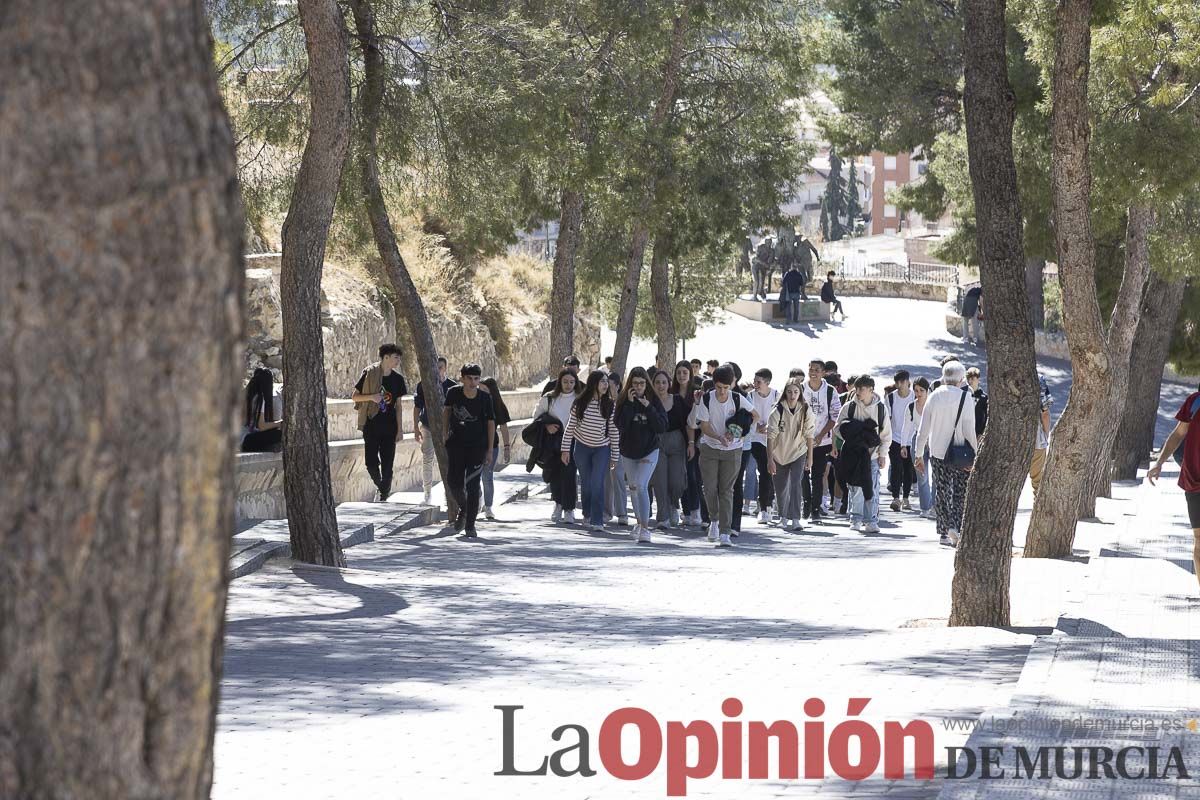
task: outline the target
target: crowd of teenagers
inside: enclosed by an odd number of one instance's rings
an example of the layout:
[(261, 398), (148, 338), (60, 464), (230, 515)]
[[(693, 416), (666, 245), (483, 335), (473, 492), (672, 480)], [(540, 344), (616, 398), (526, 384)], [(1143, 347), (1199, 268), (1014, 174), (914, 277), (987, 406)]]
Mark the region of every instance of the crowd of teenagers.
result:
[[(635, 542), (651, 543), (653, 530), (700, 528), (719, 547), (730, 547), (741, 532), (743, 516), (792, 532), (823, 523), (827, 517), (848, 516), (854, 531), (879, 533), (882, 475), (886, 475), (891, 511), (935, 518), (941, 543), (958, 545), (968, 476), (987, 421), (987, 399), (978, 371), (949, 356), (934, 381), (899, 370), (885, 388), (865, 373), (843, 380), (836, 362), (814, 359), (776, 385), (772, 371), (760, 368), (746, 382), (737, 363), (680, 361), (671, 369), (634, 367), (623, 377), (606, 364), (582, 377), (580, 359), (569, 355), (557, 376), (545, 385), (533, 419), (521, 432), (531, 451), (525, 468), (540, 467), (554, 503), (553, 522), (586, 525), (596, 533), (612, 525), (628, 527)], [(484, 378), (479, 364), (463, 364), (455, 381), (448, 377), (446, 359), (439, 358), (438, 377), (445, 399), (446, 446), (449, 459), (446, 489), (456, 508), (455, 529), (474, 539), (478, 513), (495, 520), (493, 473), (511, 460), (510, 416), (495, 378)], [(396, 444), (404, 437), (399, 400), (409, 391), (399, 367), (402, 351), (393, 343), (379, 347), (379, 361), (365, 368), (353, 391), (368, 471), (381, 501), (390, 497)], [(264, 369), (247, 386), (243, 451), (277, 445), (282, 400)], [(422, 384), (414, 392), (412, 428), (422, 448), (424, 501), (429, 503), (436, 458)], [(1041, 380), (1042, 410), (1030, 475), (1035, 495), (1039, 487), (1048, 443), (1051, 395)]]
[[(848, 516), (854, 531), (878, 533), (882, 475), (886, 474), (891, 511), (935, 518), (941, 542), (955, 547), (959, 540), (967, 480), (987, 419), (987, 401), (978, 370), (947, 356), (935, 381), (900, 370), (879, 390), (870, 374), (842, 379), (836, 363), (814, 358), (805, 369), (795, 368), (777, 389), (771, 370), (759, 368), (746, 383), (739, 365), (732, 363), (681, 361), (669, 372), (657, 366), (635, 367), (622, 377), (606, 366), (580, 377), (578, 358), (570, 357), (556, 379), (547, 384), (533, 420), (522, 435), (532, 448), (528, 467), (540, 465), (554, 501), (553, 522), (567, 524), (581, 523), (598, 533), (607, 525), (630, 526), (633, 540), (651, 543), (653, 530), (700, 528), (719, 548), (732, 546), (746, 516), (756, 516), (758, 523), (796, 532), (831, 517)], [(1029, 471), (1036, 494), (1048, 444), (1051, 395), (1042, 379), (1038, 447)]]

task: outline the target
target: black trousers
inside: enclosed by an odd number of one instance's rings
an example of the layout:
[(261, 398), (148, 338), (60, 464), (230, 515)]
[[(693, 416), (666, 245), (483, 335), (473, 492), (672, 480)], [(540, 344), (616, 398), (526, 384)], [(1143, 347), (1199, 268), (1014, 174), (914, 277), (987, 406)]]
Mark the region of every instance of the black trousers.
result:
[(760, 511), (771, 506), (774, 499), (774, 488), (772, 478), (768, 470), (767, 453), (766, 444), (756, 442), (751, 445), (751, 455), (754, 460), (758, 475), (758, 501)]
[(910, 451), (908, 459), (901, 456), (902, 444), (892, 441), (889, 451), (890, 464), (889, 471), (889, 480), (888, 484), (890, 493), (894, 499), (901, 497), (908, 499), (916, 478), (914, 465)]
[(254, 453), (279, 452), (282, 439), (282, 429), (275, 428), (266, 430), (256, 431), (247, 434), (241, 445), (241, 452)]
[(735, 481), (734, 490), (731, 529), (740, 533), (742, 515), (742, 510), (744, 499), (744, 479), (745, 471), (751, 458), (751, 452), (743, 449), (741, 455), (740, 468)]
[(543, 475), (545, 482), (549, 484), (551, 496), (554, 502), (560, 505), (563, 510), (574, 510), (577, 505), (577, 471), (573, 456), (567, 465), (563, 465), (560, 458), (556, 457), (549, 460), (544, 468)]
[[(842, 481), (838, 475), (837, 464), (837, 459), (831, 457), (830, 462), (833, 468), (829, 472), (828, 483), (831, 500), (831, 508), (836, 508), (843, 514), (847, 512), (849, 498), (847, 485)], [(840, 489), (841, 493), (841, 497), (839, 502), (834, 496), (834, 491), (835, 487)]]
[(472, 448), (457, 446), (447, 446), (448, 461), (447, 488), (461, 512), (465, 514), (465, 529), (469, 531), (474, 530), (481, 496), (481, 480), (484, 463), (490, 450), (485, 447)]
[(804, 514), (806, 518), (811, 517), (814, 509), (819, 512), (820, 498), (824, 492), (824, 486), (823, 482), (825, 469), (832, 449), (832, 445), (814, 447), (812, 469), (806, 476), (802, 488)]
[(381, 430), (369, 423), (363, 432), (366, 469), (385, 500), (390, 493), (396, 444), (396, 433), (395, 429)]

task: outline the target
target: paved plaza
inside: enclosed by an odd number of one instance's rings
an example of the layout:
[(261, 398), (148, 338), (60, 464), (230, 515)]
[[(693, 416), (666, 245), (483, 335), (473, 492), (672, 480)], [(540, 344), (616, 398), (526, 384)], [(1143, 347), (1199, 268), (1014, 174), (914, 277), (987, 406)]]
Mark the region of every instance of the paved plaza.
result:
[[(654, 545), (635, 545), (624, 528), (593, 535), (581, 526), (553, 526), (539, 475), (514, 465), (498, 476), (501, 522), (480, 524), (480, 540), (470, 543), (437, 526), (398, 530), (347, 550), (348, 569), (338, 571), (275, 561), (231, 584), (224, 679), (216, 745), (215, 798), (559, 798), (666, 798), (664, 764), (642, 781), (617, 781), (600, 767), (598, 738), (605, 716), (630, 705), (650, 712), (659, 722), (705, 720), (720, 728), (723, 700), (736, 696), (744, 706), (741, 721), (806, 721), (805, 699), (823, 698), (828, 730), (846, 719), (847, 698), (871, 698), (860, 717), (882, 730), (884, 721), (926, 720), (933, 726), (939, 775), (947, 768), (946, 748), (995, 741), (972, 724), (988, 714), (1178, 713), (1200, 708), (1197, 595), (1182, 497), (1167, 474), (1160, 486), (1118, 485), (1111, 500), (1099, 500), (1098, 519), (1081, 523), (1074, 561), (1013, 560), (1012, 629), (947, 629), (954, 550), (939, 544), (931, 520), (884, 510), (879, 535), (852, 533), (845, 518), (795, 534), (747, 520), (734, 550), (717, 550), (697, 531), (656, 534)], [(743, 368), (767, 364), (781, 374), (815, 354), (845, 362), (844, 372), (907, 366), (931, 375), (935, 355), (964, 348), (936, 332), (942, 305), (850, 298), (850, 322), (810, 335), (740, 322), (704, 330), (687, 355), (741, 358)], [(703, 778), (687, 782), (687, 796), (708, 798), (825, 797), (1200, 797), (1198, 782), (1012, 782), (884, 780), (882, 771), (866, 781)], [(553, 730), (572, 723), (589, 731), (592, 777), (496, 777), (504, 758), (501, 706), (515, 706), (514, 767), (532, 771), (546, 756), (577, 741), (574, 732), (554, 742)], [(926, 318), (911, 326), (866, 314), (859, 331), (856, 314), (897, 304)], [(1175, 735), (1197, 772), (1200, 732)], [(1019, 549), (1032, 498), (1026, 490), (1015, 538)], [(623, 744), (626, 761), (636, 761), (632, 735)], [(631, 361), (651, 360), (641, 342)]]

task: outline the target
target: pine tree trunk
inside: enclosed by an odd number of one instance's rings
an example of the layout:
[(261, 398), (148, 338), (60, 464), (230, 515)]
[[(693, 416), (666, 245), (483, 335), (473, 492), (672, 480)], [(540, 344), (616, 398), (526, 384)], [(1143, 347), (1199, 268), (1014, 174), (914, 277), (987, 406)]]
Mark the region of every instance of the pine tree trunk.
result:
[[(626, 257), (626, 269), (620, 300), (613, 361), (613, 369), (624, 375), (636, 319), (638, 295), (645, 251), (649, 238), (648, 221), (656, 191), (658, 170), (662, 169), (665, 161), (660, 154), (651, 164), (650, 176), (644, 189), (638, 213), (633, 217), (633, 228)], [(648, 136), (651, 150), (660, 149), (664, 128), (674, 104), (683, 54), (684, 42), (688, 27), (689, 9), (685, 2), (673, 24), (670, 48), (663, 66), (663, 85), (651, 119)]]
[(214, 76), (211, 41), (203, 8), (194, 2), (44, 3), (10, 0), (0, 6), (0, 424), (0, 567), (0, 798), (208, 798), (210, 786), (235, 488), (233, 423), (238, 409), (243, 321), (243, 217), (237, 184), (233, 138)]
[(1027, 259), (1025, 276), (1027, 293), (1030, 310), (1031, 321), (1035, 329), (1044, 329), (1045, 323), (1044, 278), (1045, 259), (1035, 258)]
[(673, 374), (673, 368), (676, 361), (676, 343), (677, 337), (670, 299), (669, 257), (671, 248), (670, 237), (666, 232), (660, 232), (655, 238), (651, 264), (651, 291), (656, 322), (657, 348), (656, 362), (659, 367)]
[(1146, 277), (1125, 272), (1110, 324), (1113, 348), (1103, 329), (1096, 292), (1095, 244), (1090, 222), (1091, 174), (1089, 161), (1090, 125), (1087, 91), (1090, 64), (1091, 0), (1061, 0), (1057, 9), (1051, 126), (1054, 223), (1064, 308), (1064, 322), (1071, 355), (1073, 377), (1068, 402), (1054, 430), (1042, 482), (1028, 530), (1024, 556), (1062, 558), (1071, 555), (1076, 527), (1089, 487), (1089, 473), (1100, 453), (1102, 430), (1095, 422), (1110, 412), (1110, 396), (1122, 350), (1126, 359), (1129, 349), (1122, 338), (1133, 334), (1127, 319), (1136, 313)]
[(1136, 364), (1137, 379), (1131, 379), (1113, 448), (1113, 480), (1135, 480), (1139, 467), (1146, 463), (1153, 447), (1162, 382), (1162, 372), (1167, 360), (1172, 335), (1182, 303), (1185, 287), (1184, 280), (1167, 281), (1152, 272), (1143, 302), (1130, 359), (1131, 371)]
[(1111, 497), (1113, 444), (1120, 422), (1120, 412), (1124, 406), (1130, 380), (1132, 350), (1138, 327), (1138, 312), (1141, 308), (1146, 282), (1150, 273), (1150, 236), (1157, 220), (1154, 210), (1149, 205), (1134, 205), (1128, 209), (1122, 292), (1128, 290), (1135, 297), (1118, 299), (1111, 318), (1108, 333), (1108, 342), (1113, 364), (1106, 411), (1096, 422), (1101, 429), (1097, 454), (1088, 473), (1089, 483), (1081, 509), (1081, 518), (1095, 518), (1096, 497)]
[[(358, 127), (358, 151), (362, 188), (376, 245), (397, 299), (397, 306), (406, 310), (403, 317), (416, 351), (419, 374), (423, 385), (429, 431), (432, 437), (440, 475), (444, 486), (448, 468), (448, 457), (445, 445), (447, 435), (444, 416), (444, 397), (437, 370), (437, 352), (426, 310), (399, 249), (379, 179), (377, 136), (387, 68), (382, 50), (379, 46), (373, 8), (369, 0), (350, 0), (357, 36), (364, 53), (364, 78), (359, 94), (360, 123)], [(448, 509), (451, 515), (457, 512), (447, 492)]]
[(554, 378), (561, 369), (563, 360), (574, 351), (574, 320), (576, 311), (575, 294), (575, 263), (578, 250), (582, 240), (582, 226), (584, 203), (584, 193), (571, 188), (564, 188), (561, 192), (559, 230), (553, 267), (550, 311), (551, 321), (551, 348), (547, 367), (549, 377)]
[(1022, 218), (1012, 142), (1015, 106), (1007, 75), (1005, 0), (965, 0), (965, 105), (970, 171), (975, 201), (981, 281), (988, 301), (988, 371), (992, 398), (987, 435), (983, 438), (968, 489), (962, 540), (955, 558), (950, 624), (954, 626), (1009, 625), (1012, 534), (1018, 501), (1032, 455), (1038, 405), (1033, 335), (1026, 295), (1026, 266), (1022, 237)]
[(349, 143), (351, 121), (349, 71), (342, 16), (335, 0), (299, 0), (298, 7), (306, 43), (310, 108), (309, 134), (282, 231), (281, 302), (283, 328), (284, 414), (283, 441), (284, 484), (293, 559), (330, 566), (345, 566), (335, 514), (329, 467), (323, 341), (320, 320), (320, 288), (327, 237)]

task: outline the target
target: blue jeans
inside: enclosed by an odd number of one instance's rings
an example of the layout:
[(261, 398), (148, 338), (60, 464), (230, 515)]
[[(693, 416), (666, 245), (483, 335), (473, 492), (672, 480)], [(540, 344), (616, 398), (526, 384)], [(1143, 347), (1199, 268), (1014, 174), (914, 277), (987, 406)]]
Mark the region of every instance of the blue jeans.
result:
[(576, 441), (573, 445), (574, 459), (578, 467), (580, 482), (581, 508), (584, 521), (594, 525), (601, 525), (603, 521), (605, 490), (605, 477), (609, 470), (610, 446), (590, 447)]
[[(751, 466), (745, 469), (744, 480), (744, 484), (743, 499), (756, 499), (758, 496), (758, 486), (759, 482), (757, 472), (758, 471)], [(748, 453), (750, 452), (747, 448), (744, 452)]]
[(622, 456), (620, 460), (631, 496), (634, 515), (639, 523), (646, 524), (650, 518), (650, 498), (648, 488), (660, 455), (660, 450), (656, 449), (643, 459), (633, 459)]
[(877, 458), (872, 457), (870, 464), (871, 477), (873, 490), (873, 498), (869, 501), (865, 501), (865, 497), (862, 487), (849, 486), (849, 509), (852, 523), (868, 523), (877, 524), (879, 516), (879, 467)]
[(786, 292), (781, 295), (781, 300), (785, 309), (786, 321), (790, 323), (794, 322), (798, 322), (801, 311), (801, 294), (798, 292)]
[(498, 453), (497, 449), (493, 448), (487, 452), (488, 461), (484, 465), (482, 473), (482, 483), (483, 503), (484, 507), (490, 508), (493, 504), (494, 498), (494, 482), (493, 477), (495, 461)]
[(916, 483), (919, 499), (919, 503), (921, 511), (926, 511), (933, 507), (933, 497), (931, 491), (929, 475), (931, 468), (931, 464), (928, 447), (925, 448), (924, 455), (925, 471), (916, 471)]

